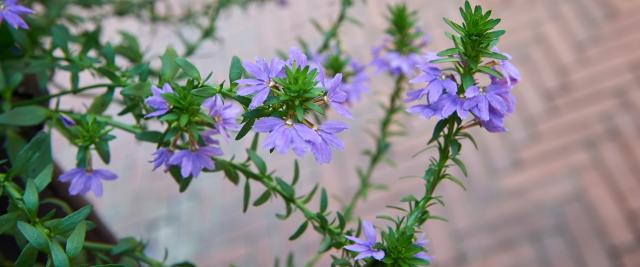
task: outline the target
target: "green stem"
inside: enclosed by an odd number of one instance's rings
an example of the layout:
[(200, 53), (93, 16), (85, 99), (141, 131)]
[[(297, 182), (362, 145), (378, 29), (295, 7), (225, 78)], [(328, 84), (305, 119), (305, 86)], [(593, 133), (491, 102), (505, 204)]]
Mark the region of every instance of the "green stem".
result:
[(113, 87), (120, 87), (123, 85), (113, 84), (95, 84), (88, 86), (82, 87), (76, 90), (69, 90), (63, 91), (53, 94), (46, 95), (27, 100), (23, 101), (16, 102), (13, 106), (24, 106), (36, 104), (41, 103), (50, 99), (70, 94), (77, 94), (81, 92), (98, 88)]
[(323, 40), (316, 53), (320, 53), (324, 52), (330, 48), (330, 42), (335, 38), (337, 38), (339, 30), (345, 20), (347, 16), (346, 15), (348, 8), (352, 6), (352, 0), (342, 0), (340, 10), (338, 16), (328, 31), (325, 31)]
[[(124, 254), (121, 256), (129, 257), (137, 260), (143, 262), (149, 266), (154, 267), (162, 267), (166, 266), (161, 262), (147, 256), (142, 252), (137, 251), (133, 251)], [(88, 250), (98, 251), (110, 253), (114, 246), (114, 245), (110, 244), (94, 242), (88, 241), (84, 241), (84, 248)]]
[(404, 76), (402, 75), (396, 78), (394, 91), (390, 97), (390, 102), (385, 111), (385, 115), (382, 121), (380, 122), (379, 135), (375, 142), (376, 147), (375, 151), (370, 155), (368, 164), (364, 173), (358, 173), (360, 179), (360, 185), (356, 192), (352, 197), (348, 205), (344, 209), (343, 215), (344, 213), (345, 220), (349, 221), (352, 219), (353, 213), (358, 201), (363, 198), (365, 198), (370, 187), (370, 180), (375, 169), (381, 161), (388, 150), (390, 145), (387, 139), (389, 138), (390, 132), (390, 126), (395, 116), (400, 110), (401, 103), (400, 99), (403, 91), (402, 83), (403, 85)]

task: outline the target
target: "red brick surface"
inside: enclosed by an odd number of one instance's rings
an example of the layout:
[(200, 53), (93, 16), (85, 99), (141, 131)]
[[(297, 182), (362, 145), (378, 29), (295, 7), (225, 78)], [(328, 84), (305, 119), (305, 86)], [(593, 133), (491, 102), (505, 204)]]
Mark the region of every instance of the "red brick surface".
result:
[[(556, 266), (631, 267), (640, 266), (640, 146), (637, 141), (640, 131), (640, 37), (639, 22), (640, 0), (489, 0), (481, 1), (503, 19), (503, 26), (508, 32), (501, 44), (501, 50), (509, 52), (522, 72), (523, 80), (516, 90), (518, 110), (508, 122), (510, 133), (490, 134), (478, 129), (472, 131), (479, 141), (480, 151), (474, 151), (469, 144), (462, 155), (470, 172), (467, 193), (448, 183), (438, 190), (447, 202), (446, 208), (437, 208), (439, 214), (448, 218), (450, 223), (435, 221), (425, 225), (435, 260), (434, 266)], [(124, 137), (115, 143), (113, 168), (120, 174), (120, 180), (106, 185), (105, 196), (94, 201), (97, 207), (119, 235), (132, 235), (150, 240), (150, 253), (161, 256), (164, 248), (168, 247), (170, 260), (193, 259), (202, 266), (226, 266), (232, 262), (241, 266), (269, 266), (275, 256), (285, 257), (289, 250), (295, 250), (299, 264), (318, 247), (317, 235), (309, 233), (305, 239), (292, 242), (285, 241), (302, 219), (297, 215), (283, 223), (273, 216), (283, 208), (278, 200), (259, 208), (250, 208), (247, 214), (241, 214), (242, 190), (217, 175), (209, 175), (195, 181), (187, 193), (179, 194), (173, 181), (165, 174), (151, 172), (148, 162), (154, 147), (146, 145), (131, 146), (132, 138)], [(284, 49), (295, 44), (296, 36), (305, 36), (312, 44), (319, 39), (306, 19), (311, 16), (325, 23), (334, 16), (337, 1), (305, 1), (293, 2), (289, 8), (279, 9), (272, 6), (232, 12), (224, 16), (220, 26), (223, 42), (203, 49), (195, 60), (200, 68), (213, 71), (216, 79), (224, 79), (225, 67), (233, 54), (247, 58), (272, 55), (275, 49)], [(358, 184), (353, 166), (364, 162), (359, 152), (373, 143), (364, 137), (363, 129), (373, 128), (380, 113), (375, 106), (375, 100), (385, 100), (392, 82), (385, 78), (374, 78), (372, 94), (354, 107), (355, 120), (350, 123), (353, 128), (342, 136), (347, 146), (329, 166), (317, 166), (308, 157), (304, 160), (300, 188), (310, 189), (315, 181), (325, 185), (334, 197), (329, 209), (340, 209), (339, 199), (346, 200)], [(385, 205), (398, 203), (400, 197), (408, 193), (420, 193), (420, 181), (416, 179), (397, 179), (402, 176), (419, 175), (425, 166), (429, 153), (412, 158), (428, 138), (434, 122), (402, 115), (398, 120), (406, 124), (411, 133), (408, 137), (396, 138), (390, 154), (397, 165), (381, 167), (374, 177), (374, 181), (390, 185), (388, 191), (373, 192), (355, 212), (369, 220), (386, 211)], [(343, 29), (347, 49), (361, 60), (370, 60), (368, 49), (380, 40), (386, 1), (368, 1), (368, 5), (357, 4), (351, 14), (368, 25), (363, 28), (348, 26)], [(448, 44), (441, 32), (445, 29), (440, 17), (456, 16), (458, 1), (405, 1), (419, 10), (421, 26), (435, 37), (431, 49), (444, 49)], [(270, 166), (286, 177), (291, 173), (291, 157), (272, 156)], [(154, 52), (172, 40), (167, 33), (158, 33), (149, 41)], [(75, 152), (58, 142), (56, 148), (62, 162), (69, 166)], [(239, 150), (237, 145), (226, 144), (228, 155)], [(260, 194), (259, 186), (254, 186), (254, 195)], [(373, 220), (380, 227), (385, 221)]]

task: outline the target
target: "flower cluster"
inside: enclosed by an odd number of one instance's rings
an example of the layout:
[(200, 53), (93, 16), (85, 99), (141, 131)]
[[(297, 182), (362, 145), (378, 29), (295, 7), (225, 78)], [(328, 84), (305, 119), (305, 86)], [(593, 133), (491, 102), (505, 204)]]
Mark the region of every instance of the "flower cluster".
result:
[(354, 59), (342, 55), (337, 48), (332, 48), (330, 53), (320, 54), (314, 54), (313, 59), (324, 67), (327, 78), (330, 78), (331, 75), (335, 75), (341, 73), (343, 78), (341, 88), (346, 94), (346, 102), (352, 104), (360, 100), (363, 94), (369, 91), (368, 83), (369, 77), (366, 72), (366, 66)]
[[(146, 98), (144, 102), (153, 111), (145, 116), (145, 118), (158, 117), (162, 121), (168, 122), (174, 134), (167, 147), (161, 146), (153, 155), (152, 165), (154, 170), (162, 166), (168, 169), (173, 166), (178, 167), (182, 178), (190, 177), (197, 178), (203, 170), (213, 171), (215, 167), (213, 157), (224, 155), (222, 151), (218, 146), (219, 142), (212, 137), (219, 134), (225, 139), (229, 138), (231, 133), (239, 130), (238, 116), (242, 111), (239, 107), (224, 101), (219, 93), (207, 98), (197, 97), (184, 88), (174, 91), (170, 84), (166, 83), (160, 89), (152, 85), (151, 89), (152, 95)], [(181, 144), (182, 136), (186, 136), (186, 141)]]
[(384, 31), (388, 34), (383, 40), (382, 44), (374, 47), (371, 52), (373, 57), (371, 64), (380, 72), (386, 72), (395, 77), (400, 75), (411, 76), (414, 74), (416, 64), (420, 63), (422, 59), (420, 52), (423, 48), (427, 46), (430, 40), (429, 36), (422, 33), (420, 29), (416, 26), (417, 21), (415, 12), (410, 12), (406, 5), (395, 5), (389, 7), (389, 16), (388, 18), (390, 26)]
[[(349, 94), (343, 90), (342, 73), (337, 73), (332, 77), (327, 77), (321, 63), (315, 60), (310, 61), (300, 49), (290, 48), (289, 58), (285, 61), (275, 58), (270, 61), (258, 58), (255, 63), (244, 62), (243, 67), (252, 77), (236, 81), (240, 86), (236, 94), (243, 96), (251, 96), (249, 110), (262, 112), (266, 115), (256, 119), (253, 128), (254, 132), (269, 133), (263, 144), (264, 148), (283, 154), (292, 149), (297, 156), (303, 156), (306, 152), (310, 152), (318, 163), (329, 163), (331, 159), (331, 149), (343, 149), (343, 143), (337, 138), (336, 134), (346, 130), (347, 126), (343, 123), (335, 121), (318, 122), (319, 125), (315, 125), (305, 117), (313, 112), (323, 115), (326, 109), (333, 110), (344, 117), (351, 118), (351, 114), (346, 105), (349, 100)], [(254, 114), (250, 112), (244, 115)]]
[(504, 118), (515, 111), (515, 99), (511, 93), (511, 89), (521, 80), (519, 72), (509, 60), (497, 60), (494, 64), (493, 70), (501, 74), (500, 78), (489, 76), (490, 83), (486, 85), (472, 85), (463, 90), (461, 85), (456, 84), (456, 72), (447, 73), (441, 70), (438, 66), (427, 61), (419, 65), (421, 74), (410, 81), (412, 83), (428, 83), (425, 87), (408, 92), (405, 101), (409, 102), (424, 99), (427, 103), (415, 105), (406, 110), (410, 113), (420, 115), (426, 118), (435, 117), (439, 119), (444, 119), (455, 113), (460, 119), (466, 119), (470, 113), (474, 116), (474, 122), (490, 132), (501, 132), (506, 131), (504, 124)]
[(406, 234), (404, 230), (396, 231), (390, 229), (382, 234), (382, 242), (377, 242), (377, 233), (373, 225), (367, 221), (362, 221), (361, 225), (365, 240), (352, 236), (346, 236), (346, 238), (355, 243), (345, 246), (344, 249), (357, 253), (354, 260), (362, 260), (370, 257), (378, 261), (382, 261), (391, 265), (400, 265), (405, 266), (401, 263), (408, 261), (412, 265), (423, 263), (431, 263), (432, 257), (428, 255), (425, 247), (428, 242), (422, 234), (413, 239), (413, 233), (410, 229)]

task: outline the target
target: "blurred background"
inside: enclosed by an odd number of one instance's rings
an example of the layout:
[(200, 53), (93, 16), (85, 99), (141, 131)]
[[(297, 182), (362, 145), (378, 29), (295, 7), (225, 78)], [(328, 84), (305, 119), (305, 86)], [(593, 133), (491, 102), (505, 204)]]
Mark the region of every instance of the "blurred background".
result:
[[(640, 135), (640, 16), (640, 1), (628, 0), (477, 0), (503, 20), (501, 27), (507, 31), (500, 44), (500, 49), (512, 55), (524, 78), (515, 91), (518, 103), (516, 114), (508, 119), (509, 133), (491, 134), (479, 129), (470, 130), (478, 140), (479, 152), (467, 143), (462, 155), (471, 176), (465, 179), (466, 192), (453, 184), (444, 184), (438, 191), (448, 205), (436, 210), (436, 214), (447, 218), (449, 222), (431, 221), (425, 225), (435, 266), (542, 266), (575, 267), (640, 266), (640, 144), (636, 141)], [(316, 251), (321, 240), (310, 230), (299, 240), (290, 243), (287, 238), (302, 221), (298, 214), (283, 223), (273, 216), (284, 209), (278, 200), (242, 213), (242, 188), (233, 186), (219, 174), (208, 174), (194, 181), (187, 192), (181, 194), (172, 178), (160, 171), (152, 172), (149, 162), (154, 147), (136, 142), (132, 137), (120, 133), (112, 148), (112, 169), (121, 176), (116, 182), (106, 182), (104, 197), (91, 199), (99, 213), (117, 236), (131, 236), (148, 240), (150, 254), (161, 258), (167, 248), (169, 261), (192, 260), (200, 266), (270, 266), (276, 257), (285, 258), (289, 251), (295, 252), (297, 266)], [(212, 71), (215, 80), (225, 80), (231, 56), (236, 55), (244, 59), (274, 56), (277, 49), (286, 50), (301, 36), (314, 48), (321, 38), (308, 19), (314, 18), (326, 25), (336, 17), (339, 0), (291, 0), (286, 8), (270, 4), (225, 12), (219, 24), (220, 42), (205, 45), (192, 59), (203, 72)], [(353, 106), (354, 120), (349, 122), (351, 129), (340, 135), (347, 148), (341, 153), (335, 153), (332, 164), (319, 166), (309, 157), (302, 159), (301, 192), (320, 182), (331, 194), (329, 210), (338, 210), (358, 186), (354, 167), (365, 163), (361, 151), (374, 145), (364, 130), (375, 128), (381, 114), (377, 102), (387, 98), (393, 86), (389, 78), (372, 72), (371, 91), (363, 101)], [(430, 153), (412, 156), (424, 146), (435, 122), (401, 114), (398, 120), (406, 125), (409, 135), (395, 138), (389, 155), (395, 164), (382, 166), (374, 176), (374, 181), (388, 185), (388, 191), (373, 191), (355, 212), (382, 228), (387, 223), (374, 217), (390, 210), (385, 205), (398, 204), (400, 197), (408, 193), (421, 193), (422, 182), (418, 179), (402, 177), (422, 174)], [(386, 4), (398, 1), (369, 0), (366, 5), (359, 0), (349, 13), (364, 23), (363, 27), (347, 24), (341, 31), (346, 51), (362, 62), (371, 61), (370, 48), (383, 40)], [(404, 2), (419, 12), (420, 26), (433, 37), (429, 49), (436, 51), (449, 47), (442, 16), (458, 20), (457, 8), (464, 1), (410, 0)], [(131, 21), (109, 21), (111, 37), (116, 38), (119, 29), (137, 27), (150, 57), (156, 57), (168, 46), (179, 44), (171, 29), (138, 25)], [(73, 168), (75, 152), (63, 138), (57, 135), (53, 153), (64, 168)], [(290, 178), (293, 156), (269, 155), (269, 167)], [(82, 109), (91, 99), (67, 99), (63, 105)], [(238, 144), (222, 143), (228, 157), (242, 149)], [(329, 261), (326, 257), (318, 266), (327, 266)], [(253, 198), (262, 192), (254, 186)]]

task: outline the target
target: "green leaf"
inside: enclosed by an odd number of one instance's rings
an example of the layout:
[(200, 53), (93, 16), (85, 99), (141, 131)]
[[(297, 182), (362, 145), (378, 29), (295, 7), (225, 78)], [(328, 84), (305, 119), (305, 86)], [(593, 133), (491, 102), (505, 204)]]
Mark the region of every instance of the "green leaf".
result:
[(110, 152), (108, 142), (104, 141), (99, 141), (94, 145), (98, 154), (102, 160), (105, 164), (109, 164), (110, 160)]
[(326, 210), (328, 205), (327, 194), (326, 190), (323, 188), (321, 189), (320, 206), (320, 213), (324, 213)]
[(87, 111), (87, 113), (99, 115), (104, 113), (112, 102), (115, 89), (111, 86), (105, 93), (100, 95), (94, 99), (94, 100)]
[(292, 182), (292, 186), (295, 186), (299, 178), (299, 165), (297, 160), (294, 160), (294, 166)]
[(34, 183), (38, 192), (40, 192), (51, 182), (53, 171), (53, 164), (48, 164), (38, 175), (34, 180)]
[(252, 150), (251, 149), (247, 149), (247, 152), (250, 159), (256, 167), (259, 170), (260, 174), (266, 174), (267, 170), (267, 168), (265, 163), (263, 159)]
[(160, 77), (162, 82), (167, 82), (172, 81), (176, 74), (178, 70), (178, 66), (176, 65), (175, 60), (177, 58), (177, 54), (173, 48), (168, 48), (162, 56), (161, 59), (162, 64), (160, 72)]
[(445, 178), (453, 182), (458, 185), (465, 191), (467, 190), (465, 186), (464, 187), (464, 183), (454, 176), (450, 175), (446, 175)]
[(503, 78), (502, 74), (501, 74), (495, 70), (489, 67), (485, 66), (480, 66), (479, 65), (478, 70), (482, 72), (490, 75), (493, 76), (498, 79), (502, 79)]
[(259, 206), (265, 203), (269, 200), (271, 196), (271, 192), (268, 190), (267, 190), (261, 194), (253, 203), (253, 206)]
[(446, 18), (443, 18), (444, 22), (448, 25), (459, 34), (462, 35), (466, 34), (465, 33), (464, 29), (461, 26), (454, 22)]
[(129, 251), (133, 251), (138, 245), (138, 241), (132, 237), (126, 237), (121, 239), (120, 239), (115, 246), (111, 249), (110, 253), (115, 256)]
[(138, 133), (135, 135), (137, 140), (144, 141), (154, 143), (158, 143), (162, 141), (161, 138), (162, 140), (163, 133), (162, 133), (158, 131), (145, 131)]
[(328, 234), (327, 236), (325, 236), (321, 242), (320, 246), (318, 251), (320, 252), (324, 252), (330, 248), (332, 239), (331, 238)]
[(86, 222), (80, 222), (75, 228), (67, 240), (66, 245), (66, 252), (69, 257), (74, 257), (78, 255), (82, 249), (84, 244), (86, 229)]
[(26, 187), (23, 196), (24, 203), (27, 211), (29, 215), (31, 218), (35, 218), (37, 214), (39, 203), (38, 191), (33, 181), (34, 180), (29, 179), (28, 181), (27, 179)]
[(244, 186), (243, 201), (243, 213), (245, 213), (247, 211), (250, 199), (250, 188), (249, 179), (247, 179)]
[(441, 57), (450, 56), (455, 55), (460, 53), (460, 50), (457, 48), (451, 48), (444, 50), (438, 53), (437, 55)]
[(458, 158), (451, 158), (452, 161), (458, 166), (465, 176), (469, 176), (468, 175), (466, 167), (462, 161)]
[(495, 59), (502, 60), (509, 60), (509, 58), (499, 53), (494, 52), (490, 51), (484, 51), (481, 53), (483, 57)]
[(0, 124), (4, 125), (15, 126), (30, 126), (37, 125), (41, 123), (50, 116), (51, 113), (50, 110), (44, 107), (35, 105), (27, 106), (18, 107), (7, 112), (0, 114)]
[(448, 58), (444, 58), (430, 61), (432, 63), (442, 63), (454, 62), (458, 62), (462, 61), (458, 58), (452, 57), (446, 57)]
[(442, 132), (445, 128), (447, 125), (447, 120), (440, 120), (436, 125), (434, 128), (431, 139), (428, 142), (428, 144), (430, 144), (436, 141), (440, 136)]
[(91, 211), (91, 207), (92, 206), (88, 205), (68, 215), (61, 220), (59, 225), (58, 225), (52, 229), (55, 233), (59, 233), (62, 234), (70, 232), (75, 229), (78, 224), (87, 218)]
[(7, 213), (1, 216), (0, 217), (0, 234), (2, 234), (8, 231), (13, 228), (16, 224), (17, 220), (18, 217), (16, 213)]
[(211, 97), (215, 95), (216, 95), (216, 90), (212, 87), (208, 86), (204, 86), (193, 90), (190, 92), (194, 95), (200, 96), (203, 97)]
[(229, 80), (232, 84), (236, 81), (241, 78), (244, 71), (241, 61), (237, 56), (233, 56), (230, 64), (229, 75)]
[(36, 248), (43, 251), (47, 251), (48, 243), (49, 243), (48, 239), (44, 233), (38, 229), (31, 225), (25, 222), (17, 221), (17, 226), (19, 230), (22, 234), (29, 242), (31, 244)]
[(180, 57), (176, 58), (175, 57), (175, 62), (189, 77), (199, 81), (202, 79), (198, 70), (192, 63), (185, 59)]
[(16, 158), (12, 163), (12, 168), (9, 176), (23, 175), (26, 177), (32, 177), (36, 176), (47, 166), (52, 163), (50, 144), (50, 135), (44, 132), (40, 132), (35, 137), (31, 139), (29, 143), (21, 149)]
[(289, 237), (289, 241), (292, 241), (296, 239), (302, 235), (304, 233), (308, 226), (308, 221), (305, 221), (304, 223), (300, 225), (294, 233)]
[(54, 240), (53, 240), (49, 243), (49, 247), (51, 251), (51, 256), (53, 260), (53, 263), (54, 267), (68, 267), (70, 266), (68, 257), (58, 242)]
[(276, 181), (278, 185), (282, 190), (285, 196), (292, 198), (294, 197), (294, 189), (288, 184), (285, 181), (278, 177), (276, 177)]
[(18, 258), (16, 259), (15, 266), (18, 267), (30, 267), (35, 266), (35, 262), (37, 258), (38, 253), (38, 249), (31, 245), (32, 244), (27, 244), (23, 249), (20, 254)]
[(242, 127), (235, 138), (235, 140), (239, 140), (243, 138), (251, 129), (252, 127), (255, 122), (255, 118), (251, 118), (253, 119), (249, 119)]

